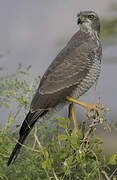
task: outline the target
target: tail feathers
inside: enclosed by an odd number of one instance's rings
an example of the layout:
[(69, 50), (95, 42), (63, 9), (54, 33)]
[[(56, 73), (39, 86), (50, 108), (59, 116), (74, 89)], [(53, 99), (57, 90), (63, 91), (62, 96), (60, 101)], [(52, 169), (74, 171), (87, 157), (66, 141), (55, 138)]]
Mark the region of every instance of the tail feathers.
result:
[(11, 155), (10, 156), (9, 160), (8, 160), (7, 165), (8, 167), (11, 163), (12, 162), (13, 163), (16, 159), (19, 153), (20, 153), (20, 148), (21, 150), (22, 145), (24, 142), (26, 138), (30, 132), (33, 127), (27, 131), (26, 134), (19, 138), (18, 142), (15, 146), (13, 150)]
[(15, 146), (15, 148), (14, 148), (10, 157), (7, 163), (7, 166), (9, 166), (13, 160), (13, 162), (14, 162), (18, 155), (20, 151), (22, 145), (19, 143), (18, 142)]
[(37, 112), (33, 113), (29, 112), (26, 117), (21, 127), (19, 135), (20, 135), (18, 142), (15, 146), (9, 159), (7, 163), (7, 167), (8, 166), (12, 163), (10, 162), (14, 162), (16, 159), (19, 153), (23, 143), (24, 143), (24, 142), (26, 138), (29, 134), (35, 124), (39, 117), (43, 117), (41, 116), (45, 114), (45, 111), (41, 112), (43, 111), (40, 112)]
[(26, 135), (26, 132), (30, 129), (32, 129), (33, 125), (34, 123), (35, 125), (35, 123), (43, 112), (44, 111), (37, 112), (39, 111), (37, 111), (32, 113), (30, 112), (28, 113), (24, 121), (23, 122), (19, 132), (20, 137), (22, 137), (25, 133)]

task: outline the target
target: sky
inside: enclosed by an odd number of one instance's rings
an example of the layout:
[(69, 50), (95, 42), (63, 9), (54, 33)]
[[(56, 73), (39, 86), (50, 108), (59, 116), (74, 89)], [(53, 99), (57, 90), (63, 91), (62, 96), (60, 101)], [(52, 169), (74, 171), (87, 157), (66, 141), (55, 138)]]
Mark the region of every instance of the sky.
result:
[(113, 2), (117, 2), (114, 0), (86, 0), (88, 1), (82, 0), (47, 0), (49, 1), (41, 0), (19, 0), (21, 1), (13, 0), (1, 0), (0, 11), (0, 54), (2, 55), (0, 61), (0, 66), (6, 67), (6, 72), (10, 73), (16, 69), (18, 63), (22, 63), (24, 65), (32, 65), (32, 72), (35, 76), (35, 72), (42, 74), (59, 51), (60, 51), (61, 47), (56, 48), (56, 40), (67, 39), (67, 40), (78, 30), (78, 26), (76, 24), (77, 18), (76, 20), (76, 15), (79, 11), (86, 10), (94, 10), (101, 16), (108, 16), (112, 13), (109, 10), (109, 5)]
[[(105, 17), (109, 18), (113, 15), (109, 7), (112, 2), (116, 2), (116, 0), (53, 0), (16, 0), (0, 0), (0, 67), (4, 67), (4, 73), (9, 74), (15, 72), (19, 63), (21, 63), (25, 66), (32, 65), (31, 72), (31, 76), (33, 80), (33, 78), (43, 74), (49, 65), (59, 52), (63, 48), (67, 42), (78, 29), (76, 16), (78, 12), (85, 10), (93, 10), (97, 12), (100, 17)], [(116, 76), (117, 66), (107, 66), (103, 71), (102, 76), (107, 79), (101, 78), (99, 87), (104, 101), (106, 105), (110, 104), (110, 107), (112, 107), (113, 111), (110, 116), (114, 113), (114, 119), (116, 116), (116, 102), (114, 102), (115, 98), (114, 93), (116, 89), (117, 92), (117, 86), (111, 82), (110, 90), (108, 87), (108, 81), (111, 67), (112, 80)], [(104, 57), (108, 56), (111, 54), (117, 53), (115, 50), (117, 47), (115, 46), (114, 48), (104, 49)], [(7, 115), (1, 109), (0, 111), (5, 120)], [(83, 96), (84, 100), (85, 100), (86, 96)]]

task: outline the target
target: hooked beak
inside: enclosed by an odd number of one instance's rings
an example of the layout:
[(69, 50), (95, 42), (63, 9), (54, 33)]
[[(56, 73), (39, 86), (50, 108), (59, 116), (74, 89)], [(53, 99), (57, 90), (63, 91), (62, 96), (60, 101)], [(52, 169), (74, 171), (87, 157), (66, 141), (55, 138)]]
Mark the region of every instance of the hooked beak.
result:
[(84, 22), (88, 22), (86, 18), (82, 16), (78, 16), (77, 24), (83, 24)]
[(82, 24), (82, 22), (81, 18), (78, 18), (77, 23), (78, 24)]

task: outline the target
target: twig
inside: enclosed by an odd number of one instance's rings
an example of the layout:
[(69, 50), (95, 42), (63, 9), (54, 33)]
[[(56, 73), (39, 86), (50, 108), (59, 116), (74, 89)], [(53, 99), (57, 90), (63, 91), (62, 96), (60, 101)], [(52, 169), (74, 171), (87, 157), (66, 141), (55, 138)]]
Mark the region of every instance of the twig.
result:
[(83, 139), (83, 142), (80, 146), (79, 151), (81, 154), (82, 148), (88, 137), (91, 133), (94, 128), (99, 122), (97, 119), (93, 121), (89, 126), (89, 128), (85, 135)]
[[(33, 86), (33, 83), (31, 83), (31, 84), (28, 91), (25, 96), (24, 99), (25, 101), (27, 99), (31, 90)], [(14, 121), (20, 112), (23, 106), (23, 105), (19, 107), (14, 117)]]
[(4, 175), (1, 176), (0, 174), (0, 178), (4, 180), (4, 178), (7, 180), (9, 179)]
[(23, 146), (21, 147), (25, 147), (25, 148), (34, 152), (39, 152), (39, 151), (28, 146), (20, 143), (17, 141), (19, 140), (15, 139), (16, 143), (19, 143), (21, 145)]
[(110, 178), (111, 179), (115, 173), (116, 171), (117, 173), (117, 168), (116, 168), (111, 175)]
[(36, 139), (34, 139), (33, 148), (34, 149), (35, 149), (36, 143)]
[(39, 146), (39, 148), (40, 146), (42, 150), (42, 146), (36, 134), (36, 132), (34, 135), (35, 139), (37, 142)]
[(101, 170), (103, 171), (101, 171), (104, 176), (105, 176), (107, 180), (111, 180), (110, 179), (105, 171)]
[(44, 169), (46, 173), (48, 178), (50, 179), (48, 180), (52, 180), (51, 179), (47, 170), (45, 169)]
[(59, 180), (53, 168), (52, 167), (52, 171), (54, 176), (56, 180)]

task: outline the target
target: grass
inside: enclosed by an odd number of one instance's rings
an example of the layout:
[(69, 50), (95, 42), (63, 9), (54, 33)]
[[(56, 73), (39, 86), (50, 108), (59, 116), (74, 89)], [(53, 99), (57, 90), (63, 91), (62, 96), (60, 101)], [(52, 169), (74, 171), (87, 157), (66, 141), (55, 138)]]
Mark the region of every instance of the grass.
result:
[[(75, 129), (71, 129), (70, 124), (70, 119), (57, 116), (56, 121), (52, 121), (56, 126), (51, 128), (47, 126), (47, 122), (41, 122), (37, 124), (28, 138), (19, 155), (15, 163), (9, 167), (5, 166), (17, 140), (17, 132), (20, 125), (16, 123), (16, 127), (12, 129), (13, 124), (21, 117), (24, 116), (29, 108), (29, 103), (31, 100), (31, 98), (35, 92), (36, 87), (39, 82), (40, 78), (35, 79), (31, 85), (27, 83), (25, 79), (28, 74), (29, 77), (29, 68), (22, 70), (22, 67), (19, 67), (17, 72), (13, 76), (9, 76), (1, 79), (0, 86), (1, 87), (0, 94), (0, 107), (4, 107), (8, 109), (8, 120), (6, 123), (5, 127), (0, 129), (0, 179), (7, 180), (49, 180), (72, 180), (76, 179), (83, 180), (104, 180), (116, 180), (117, 172), (117, 156), (116, 152), (110, 155), (103, 153), (103, 142), (100, 138), (95, 135), (95, 131), (99, 124), (106, 131), (111, 128), (111, 125), (105, 117), (105, 113), (107, 117), (108, 110), (106, 109), (97, 117), (88, 119), (83, 123), (79, 126), (79, 135), (77, 138), (76, 134)], [(14, 110), (11, 104), (13, 102), (15, 103), (17, 108)]]

